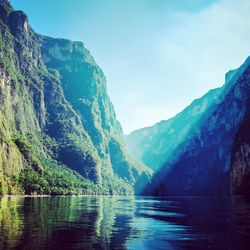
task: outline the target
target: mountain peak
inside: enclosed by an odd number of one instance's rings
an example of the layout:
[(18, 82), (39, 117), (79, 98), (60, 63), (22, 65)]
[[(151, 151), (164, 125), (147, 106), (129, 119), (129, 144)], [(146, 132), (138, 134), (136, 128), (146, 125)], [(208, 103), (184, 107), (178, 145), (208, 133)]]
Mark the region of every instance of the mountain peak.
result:
[(8, 18), (9, 13), (12, 11), (13, 11), (13, 9), (11, 5), (8, 0), (0, 0), (0, 20), (1, 18), (3, 22), (6, 22)]
[(0, 6), (6, 7), (12, 9), (13, 9), (9, 1), (7, 0), (0, 0)]
[[(28, 23), (28, 16), (22, 11), (13, 9), (8, 1), (0, 0), (0, 45), (1, 49), (0, 64), (0, 181), (0, 194), (40, 193), (53, 194), (98, 194), (132, 194), (135, 189), (138, 193), (149, 180), (151, 171), (131, 158), (126, 151), (123, 139), (122, 130), (119, 123), (116, 119), (114, 108), (109, 98), (106, 88), (106, 80), (102, 71), (95, 62), (90, 52), (84, 47), (83, 43), (60, 39), (45, 37), (34, 32)], [(32, 186), (34, 182), (38, 183), (36, 187)]]
[(28, 18), (26, 14), (22, 11), (19, 10), (15, 11), (12, 7), (8, 0), (0, 0), (0, 18), (10, 29), (13, 35), (19, 35), (24, 33), (22, 32), (27, 32), (28, 30)]
[(21, 34), (23, 32), (27, 32), (28, 28), (28, 18), (26, 14), (22, 11), (13, 11), (9, 13), (8, 20), (9, 26), (13, 34), (16, 35)]

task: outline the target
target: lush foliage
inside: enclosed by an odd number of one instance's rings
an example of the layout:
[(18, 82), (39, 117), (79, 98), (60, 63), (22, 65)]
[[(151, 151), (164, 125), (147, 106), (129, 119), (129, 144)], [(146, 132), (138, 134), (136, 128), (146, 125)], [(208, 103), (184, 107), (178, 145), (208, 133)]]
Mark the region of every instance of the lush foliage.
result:
[(14, 11), (7, 0), (0, 0), (0, 194), (105, 194), (132, 194), (139, 176), (142, 184), (148, 180), (150, 171), (129, 157), (124, 146), (122, 131), (120, 124), (116, 119), (114, 109), (107, 94), (105, 77), (103, 73), (82, 43), (45, 37), (35, 33), (29, 25), (27, 17), (22, 11)]

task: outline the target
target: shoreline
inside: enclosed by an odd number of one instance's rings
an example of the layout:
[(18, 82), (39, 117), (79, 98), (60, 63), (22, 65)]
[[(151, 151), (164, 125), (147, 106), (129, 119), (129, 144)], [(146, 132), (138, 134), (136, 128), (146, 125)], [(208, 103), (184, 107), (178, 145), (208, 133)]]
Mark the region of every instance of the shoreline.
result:
[(26, 195), (19, 194), (15, 194), (17, 195), (0, 195), (0, 198), (5, 198), (3, 197), (10, 198), (36, 198), (61, 197), (141, 197), (148, 198), (150, 197), (163, 199), (161, 198), (170, 198), (168, 199), (175, 198), (222, 198), (226, 199), (231, 198), (248, 198), (241, 195), (229, 196), (219, 196), (213, 195), (215, 196), (208, 195), (210, 196), (204, 195), (178, 195), (162, 196), (134, 195), (122, 195), (114, 194), (116, 195), (106, 194), (99, 194), (95, 195), (91, 194), (85, 195), (81, 194), (59, 195), (45, 195), (47, 194), (41, 195), (36, 194), (32, 195), (30, 195), (24, 194)]
[(0, 198), (5, 198), (3, 197), (12, 198), (18, 198), (16, 197), (21, 198), (38, 198), (53, 197), (78, 197), (93, 196), (98, 196), (96, 195), (0, 195)]
[(10, 198), (39, 198), (56, 197), (95, 197), (99, 196), (97, 197), (103, 196), (107, 197), (110, 196), (114, 197), (118, 196), (127, 197), (136, 197), (133, 195), (77, 195), (71, 194), (73, 195), (0, 195), (0, 198), (5, 198), (3, 197)]

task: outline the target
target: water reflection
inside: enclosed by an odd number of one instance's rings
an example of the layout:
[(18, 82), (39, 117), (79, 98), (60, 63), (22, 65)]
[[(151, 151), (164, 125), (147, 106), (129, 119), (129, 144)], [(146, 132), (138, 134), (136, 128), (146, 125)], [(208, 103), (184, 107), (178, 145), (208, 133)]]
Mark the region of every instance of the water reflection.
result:
[(141, 197), (101, 197), (58, 197), (36, 198), (10, 198), (4, 197), (0, 199), (0, 249), (151, 249), (248, 249), (250, 233), (250, 202), (242, 199), (195, 197), (179, 197), (163, 198)]
[(18, 210), (19, 206), (22, 206), (22, 203), (23, 199), (19, 200), (21, 199), (13, 198), (14, 199), (1, 198), (0, 201), (0, 249), (4, 249), (15, 248), (17, 245), (22, 233), (22, 219), (20, 214)]

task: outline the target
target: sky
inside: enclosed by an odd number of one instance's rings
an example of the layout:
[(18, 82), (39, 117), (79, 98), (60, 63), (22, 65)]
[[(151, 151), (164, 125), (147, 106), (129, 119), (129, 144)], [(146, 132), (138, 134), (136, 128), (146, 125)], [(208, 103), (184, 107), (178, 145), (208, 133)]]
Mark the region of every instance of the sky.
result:
[(115, 108), (117, 117), (121, 123), (125, 134), (138, 129), (172, 117), (188, 105), (195, 99), (200, 97), (210, 89), (221, 86), (224, 82), (224, 77), (226, 72), (241, 65), (250, 54), (250, 0), (69, 0), (10, 0), (15, 9), (21, 9), (28, 14), (30, 23), (37, 32), (48, 36), (67, 38), (73, 40), (82, 41), (89, 50), (106, 75), (108, 91)]

